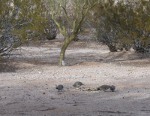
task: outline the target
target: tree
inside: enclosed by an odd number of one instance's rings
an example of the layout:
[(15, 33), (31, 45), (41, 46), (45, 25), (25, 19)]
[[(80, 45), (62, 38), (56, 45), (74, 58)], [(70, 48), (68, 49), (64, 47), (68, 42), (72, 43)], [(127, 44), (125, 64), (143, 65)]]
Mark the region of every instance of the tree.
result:
[(48, 0), (49, 4), (48, 9), (49, 7), (50, 13), (52, 18), (56, 24), (60, 32), (64, 37), (65, 38), (62, 46), (61, 49), (59, 61), (59, 65), (63, 65), (63, 64), (65, 57), (65, 52), (70, 43), (76, 38), (85, 20), (88, 13), (96, 4), (100, 2), (100, 0)]

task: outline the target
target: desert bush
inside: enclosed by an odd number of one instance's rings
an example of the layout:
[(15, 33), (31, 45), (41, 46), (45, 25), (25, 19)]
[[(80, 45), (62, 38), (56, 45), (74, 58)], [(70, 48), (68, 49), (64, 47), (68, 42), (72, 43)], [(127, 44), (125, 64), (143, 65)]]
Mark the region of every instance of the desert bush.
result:
[(44, 34), (46, 39), (51, 40), (55, 39), (57, 34), (57, 30), (56, 25), (52, 19), (50, 19), (46, 22), (44, 28), (45, 26), (44, 30)]
[(18, 46), (20, 43), (19, 38), (14, 34), (11, 32), (15, 29), (14, 28), (17, 24), (12, 23), (15, 21), (15, 17), (17, 13), (17, 11), (15, 8), (14, 12), (11, 12), (13, 8), (11, 5), (11, 2), (8, 0), (4, 1), (0, 1), (0, 5), (1, 9), (0, 14), (0, 56), (2, 56), (8, 54), (13, 48)]
[(95, 12), (93, 13), (95, 17), (97, 20), (95, 26), (97, 30), (97, 40), (105, 44), (109, 47), (110, 51), (115, 52), (119, 50), (117, 49), (123, 49), (123, 48), (127, 50), (131, 48), (129, 47), (133, 47), (135, 50), (135, 51), (143, 53), (148, 52), (149, 52), (150, 36), (150, 16), (148, 15), (150, 11), (150, 1), (143, 1), (145, 0), (123, 2), (125, 1), (116, 2), (111, 0), (111, 1), (108, 0), (107, 2), (103, 2), (103, 4), (99, 4), (94, 10)]
[(7, 0), (3, 1), (0, 1), (0, 9), (1, 7), (0, 14), (0, 55), (3, 55), (8, 53), (15, 48), (28, 41), (32, 41), (41, 39), (45, 38), (49, 40), (54, 39), (55, 39), (57, 33), (56, 26), (54, 22), (51, 18), (49, 14), (49, 11), (45, 9), (44, 3), (42, 0), (36, 1), (38, 0), (22, 0), (24, 1), (18, 0)]

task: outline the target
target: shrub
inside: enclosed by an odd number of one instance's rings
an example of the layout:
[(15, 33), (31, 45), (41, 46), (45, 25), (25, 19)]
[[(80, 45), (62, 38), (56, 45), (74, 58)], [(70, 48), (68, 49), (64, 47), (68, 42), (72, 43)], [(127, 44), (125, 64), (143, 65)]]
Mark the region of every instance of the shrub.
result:
[(97, 35), (97, 40), (105, 44), (109, 47), (110, 51), (114, 52), (118, 51), (119, 48), (123, 49), (123, 48), (127, 50), (131, 48), (129, 47), (133, 47), (135, 50), (135, 51), (143, 53), (148, 52), (149, 52), (150, 36), (150, 17), (148, 14), (150, 11), (150, 1), (145, 1), (143, 0), (139, 1), (135, 1), (127, 2), (125, 3), (121, 1), (116, 3), (115, 1), (110, 1), (102, 3), (104, 4), (99, 4), (96, 10), (94, 8), (97, 21), (96, 23)]

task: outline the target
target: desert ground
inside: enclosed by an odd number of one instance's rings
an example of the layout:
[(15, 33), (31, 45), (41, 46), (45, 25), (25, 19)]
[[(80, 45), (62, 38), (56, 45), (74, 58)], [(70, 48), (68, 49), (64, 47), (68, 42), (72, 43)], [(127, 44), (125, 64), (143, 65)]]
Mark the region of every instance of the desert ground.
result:
[[(34, 45), (29, 45), (23, 46), (19, 48), (12, 52), (7, 62), (1, 64), (0, 75), (0, 116), (150, 116), (150, 56), (135, 53), (133, 50), (129, 51), (125, 51), (114, 53), (110, 53), (107, 47), (94, 41), (85, 41), (81, 40), (72, 43), (69, 47), (66, 52), (66, 58), (65, 60), (66, 66), (61, 67), (57, 65), (60, 51), (61, 43), (60, 39), (49, 41)], [(93, 91), (83, 91), (79, 89), (75, 89), (72, 85), (77, 81), (84, 83), (83, 88), (95, 88), (101, 85), (107, 84), (116, 86), (115, 92)], [(55, 88), (57, 84), (62, 84), (64, 87), (64, 91), (58, 92)]]

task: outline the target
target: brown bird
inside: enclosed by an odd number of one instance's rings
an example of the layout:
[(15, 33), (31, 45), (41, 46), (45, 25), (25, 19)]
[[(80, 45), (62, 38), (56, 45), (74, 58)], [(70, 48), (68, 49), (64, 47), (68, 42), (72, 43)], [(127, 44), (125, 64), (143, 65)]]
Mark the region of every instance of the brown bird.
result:
[(83, 85), (84, 85), (82, 82), (78, 81), (74, 83), (73, 86), (73, 87), (78, 88)]
[(106, 90), (111, 90), (113, 93), (115, 90), (115, 86), (113, 85), (109, 86), (111, 85), (104, 85), (97, 87), (97, 90), (108, 91)]

